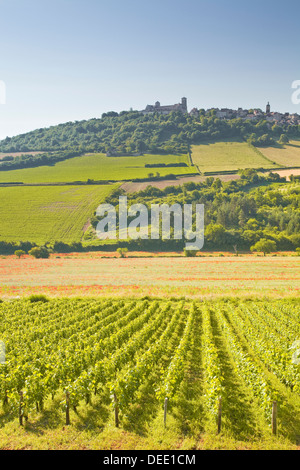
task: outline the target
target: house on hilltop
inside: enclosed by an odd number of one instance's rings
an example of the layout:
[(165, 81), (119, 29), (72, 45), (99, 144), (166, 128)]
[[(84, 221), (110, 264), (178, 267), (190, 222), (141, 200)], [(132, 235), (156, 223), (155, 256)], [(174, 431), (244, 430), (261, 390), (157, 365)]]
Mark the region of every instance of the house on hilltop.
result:
[(143, 114), (157, 113), (164, 114), (168, 114), (175, 111), (185, 113), (187, 113), (187, 98), (183, 97), (181, 100), (181, 103), (170, 105), (161, 106), (160, 102), (158, 101), (153, 105), (147, 105), (145, 109), (139, 112)]

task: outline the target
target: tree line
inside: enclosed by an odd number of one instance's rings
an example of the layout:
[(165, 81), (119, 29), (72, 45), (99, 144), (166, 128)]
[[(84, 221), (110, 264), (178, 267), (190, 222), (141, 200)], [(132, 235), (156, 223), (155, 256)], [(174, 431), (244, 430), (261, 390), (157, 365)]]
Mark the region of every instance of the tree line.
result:
[[(271, 172), (266, 175), (260, 175), (255, 169), (240, 170), (240, 179), (224, 182), (218, 178), (208, 177), (202, 182), (191, 182), (185, 183), (181, 186), (169, 186), (163, 189), (149, 186), (144, 190), (133, 193), (127, 194), (128, 205), (141, 203), (146, 205), (151, 213), (151, 204), (166, 204), (170, 206), (175, 203), (184, 204), (203, 204), (205, 209), (205, 240), (204, 249), (212, 250), (247, 251), (251, 250), (267, 252), (279, 250), (296, 250), (300, 248), (300, 187), (298, 178), (293, 178), (288, 182), (277, 174)], [(184, 250), (185, 241), (183, 236), (183, 240), (138, 240), (128, 241), (128, 247), (133, 246), (137, 248), (165, 250), (171, 249), (178, 250)], [(118, 208), (118, 199), (122, 192), (119, 188), (106, 201)], [(94, 216), (91, 221), (93, 228), (97, 225), (99, 218)], [(193, 230), (197, 229), (194, 221)]]
[(222, 141), (226, 139), (241, 139), (257, 146), (275, 145), (286, 143), (289, 139), (300, 137), (300, 126), (294, 125), (283, 125), (273, 124), (263, 119), (251, 121), (238, 118), (227, 120), (217, 118), (214, 110), (206, 113), (201, 109), (198, 116), (173, 112), (168, 115), (162, 115), (157, 113), (144, 115), (136, 111), (111, 112), (102, 114), (101, 118), (70, 122), (47, 128), (42, 128), (13, 137), (8, 137), (0, 142), (0, 152), (4, 153), (21, 152), (42, 152), (42, 155), (25, 155), (0, 163), (0, 169), (22, 168), (26, 166), (34, 166), (47, 164), (72, 156), (97, 152), (121, 155), (137, 153), (166, 154), (187, 154), (191, 145), (206, 142)]

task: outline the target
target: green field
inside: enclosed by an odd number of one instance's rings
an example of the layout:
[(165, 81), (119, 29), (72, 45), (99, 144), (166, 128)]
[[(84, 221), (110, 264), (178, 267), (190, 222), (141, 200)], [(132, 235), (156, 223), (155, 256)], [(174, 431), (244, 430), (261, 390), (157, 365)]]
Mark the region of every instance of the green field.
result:
[(290, 167), (300, 167), (300, 141), (290, 141), (288, 144), (280, 145), (273, 147), (260, 148), (261, 153), (269, 159), (275, 162), (279, 165)]
[(247, 168), (277, 168), (278, 166), (262, 156), (259, 151), (256, 150), (245, 142), (227, 141), (229, 142), (224, 142), (210, 143), (192, 146), (192, 158), (193, 164), (197, 166), (201, 172), (235, 171), (235, 170)]
[(197, 173), (197, 170), (193, 167), (144, 168), (146, 163), (188, 163), (188, 157), (185, 155), (146, 155), (134, 157), (108, 157), (103, 154), (93, 154), (73, 158), (60, 162), (53, 166), (42, 166), (40, 167), (0, 172), (0, 182), (46, 183), (59, 182), (66, 182), (87, 181), (87, 179), (100, 180), (131, 180), (137, 178), (147, 178), (148, 174), (158, 172), (162, 176), (170, 174), (180, 175), (183, 174)]
[[(300, 431), (299, 367), (293, 363), (291, 345), (300, 335), (298, 304), (293, 300), (259, 301), (207, 301), (173, 300), (91, 299), (57, 299), (44, 302), (23, 300), (0, 303), (0, 337), (6, 347), (5, 364), (0, 366), (0, 449), (97, 449), (201, 449), (205, 448), (250, 449), (296, 449)], [(277, 428), (273, 428), (271, 419), (274, 399), (277, 403)], [(165, 397), (169, 404), (164, 412)]]
[(54, 242), (52, 241), (76, 242), (81, 240), (84, 227), (88, 220), (93, 214), (98, 205), (104, 200), (118, 184), (110, 185), (76, 186), (14, 187), (6, 187), (0, 188), (0, 217), (1, 221), (0, 240), (11, 241), (9, 242), (29, 241), (37, 243)]
[(76, 186), (76, 181), (99, 180), (130, 180), (134, 178), (146, 178), (149, 173), (164, 175), (172, 173), (179, 174), (196, 173), (196, 168), (190, 167), (145, 168), (145, 163), (175, 163), (188, 162), (187, 156), (162, 155), (147, 155), (136, 157), (107, 157), (101, 153), (68, 159), (53, 166), (41, 166), (41, 167), (0, 172), (0, 182), (22, 182), (26, 184), (53, 183), (66, 183), (75, 182), (74, 186), (34, 186), (1, 187), (0, 212), (1, 221), (0, 239), (13, 242), (26, 241), (41, 243), (57, 241), (72, 242), (80, 241), (83, 235), (83, 228), (97, 207), (110, 193), (117, 186), (113, 185)]

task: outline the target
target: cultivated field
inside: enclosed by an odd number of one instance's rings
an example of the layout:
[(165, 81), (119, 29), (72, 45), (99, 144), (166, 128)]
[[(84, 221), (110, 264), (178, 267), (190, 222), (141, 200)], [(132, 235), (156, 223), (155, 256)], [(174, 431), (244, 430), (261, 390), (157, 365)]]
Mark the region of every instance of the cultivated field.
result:
[(87, 156), (76, 157), (60, 162), (52, 166), (42, 166), (35, 168), (31, 168), (0, 172), (0, 182), (45, 183), (87, 181), (87, 179), (98, 180), (131, 180), (135, 178), (147, 178), (148, 174), (158, 172), (162, 176), (170, 174), (181, 175), (192, 173), (197, 174), (197, 170), (193, 167), (145, 168), (145, 164), (150, 163), (154, 164), (165, 163), (188, 163), (188, 157), (184, 155), (147, 155), (132, 157), (108, 157), (103, 154), (92, 154)]
[(94, 253), (53, 255), (48, 259), (34, 259), (29, 256), (19, 259), (14, 256), (0, 258), (0, 297), (7, 298), (34, 293), (44, 293), (51, 296), (81, 296), (94, 295), (98, 296), (137, 297), (145, 296), (202, 298), (211, 299), (223, 297), (239, 297), (278, 298), (299, 296), (300, 266), (300, 256), (283, 256), (279, 253), (275, 256), (270, 255), (265, 257), (253, 255), (227, 256), (209, 255), (193, 258), (186, 258), (179, 253), (172, 255), (164, 254), (153, 256), (141, 253), (131, 253), (131, 257), (121, 259), (114, 253)]
[(1, 222), (0, 239), (13, 242), (24, 241), (29, 241), (42, 244), (56, 241), (73, 242), (80, 241), (84, 232), (84, 227), (88, 220), (93, 214), (98, 205), (103, 202), (110, 193), (117, 185), (88, 186), (76, 186), (14, 187), (8, 187), (0, 188), (0, 214)]
[(261, 153), (269, 159), (275, 162), (280, 165), (290, 167), (294, 167), (292, 166), (299, 167), (300, 165), (300, 141), (290, 141), (289, 143), (281, 146), (274, 147), (260, 148)]
[[(58, 299), (47, 302), (20, 300), (0, 304), (0, 335), (6, 346), (6, 362), (0, 368), (0, 448), (5, 449), (117, 449), (201, 449), (205, 448), (260, 449), (296, 449), (300, 432), (300, 370), (292, 361), (291, 345), (300, 335), (298, 304), (294, 301), (258, 301), (200, 302), (165, 300)], [(276, 412), (273, 402), (277, 402), (276, 427), (271, 416)]]
[[(128, 193), (136, 192), (137, 191), (141, 191), (145, 189), (150, 185), (157, 188), (162, 189), (171, 186), (175, 186), (182, 185), (189, 182), (199, 183), (205, 181), (207, 177), (205, 176), (198, 175), (196, 176), (180, 176), (175, 180), (168, 180), (168, 179), (160, 181), (154, 181), (156, 180), (144, 182), (126, 182), (122, 184), (121, 188)], [(225, 174), (227, 175), (219, 174), (215, 174), (213, 178), (218, 178), (222, 181), (226, 182), (239, 179), (241, 175), (235, 174)]]
[(281, 177), (285, 177), (286, 179), (286, 180), (290, 181), (290, 177), (291, 175), (295, 176), (299, 176), (300, 174), (300, 168), (298, 169), (293, 168), (293, 169), (276, 170), (275, 173), (278, 173)]
[(192, 158), (193, 164), (197, 166), (201, 172), (207, 172), (230, 171), (246, 168), (272, 168), (276, 169), (278, 165), (272, 163), (271, 161), (264, 157), (252, 147), (245, 142), (227, 141), (229, 142), (224, 142), (210, 143), (192, 146)]

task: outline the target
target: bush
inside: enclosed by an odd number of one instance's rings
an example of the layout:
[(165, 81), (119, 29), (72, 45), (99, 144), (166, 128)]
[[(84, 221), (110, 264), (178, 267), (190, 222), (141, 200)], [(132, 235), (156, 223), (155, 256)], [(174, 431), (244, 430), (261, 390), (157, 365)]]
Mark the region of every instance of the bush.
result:
[(119, 247), (117, 250), (117, 251), (119, 254), (121, 258), (125, 258), (126, 254), (128, 251), (128, 249), (124, 247), (124, 248)]
[(184, 249), (184, 255), (187, 257), (195, 257), (197, 254), (197, 250), (189, 250), (185, 248)]
[(276, 251), (276, 242), (272, 240), (268, 239), (261, 239), (254, 245), (250, 247), (251, 251), (263, 252), (264, 256), (265, 256), (266, 253), (270, 253)]
[(36, 258), (49, 258), (50, 254), (49, 250), (45, 247), (34, 247), (29, 251), (29, 255), (30, 255)]
[(26, 254), (25, 251), (21, 250), (16, 250), (14, 253), (18, 258), (22, 258), (20, 257)]
[(41, 294), (33, 294), (29, 297), (29, 301), (32, 302), (48, 302), (49, 300), (45, 295)]

